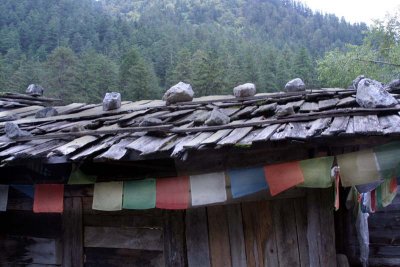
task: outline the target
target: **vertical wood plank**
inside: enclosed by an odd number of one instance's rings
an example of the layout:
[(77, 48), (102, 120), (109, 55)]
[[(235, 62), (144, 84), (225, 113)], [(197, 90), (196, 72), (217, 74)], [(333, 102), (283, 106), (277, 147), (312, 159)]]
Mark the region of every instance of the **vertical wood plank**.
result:
[(182, 266), (186, 266), (185, 259), (185, 245), (184, 238), (185, 240), (184, 229), (184, 217), (183, 211), (165, 211), (164, 222), (164, 248), (165, 266), (175, 266), (177, 267)]
[(230, 244), (232, 265), (234, 267), (246, 267), (246, 254), (245, 249), (243, 227), (241, 207), (239, 203), (235, 205), (230, 205), (226, 206), (227, 212), (228, 223)]
[(315, 267), (321, 266), (320, 262), (319, 253), (320, 253), (319, 248), (321, 247), (320, 242), (320, 238), (321, 234), (320, 230), (319, 211), (319, 199), (318, 195), (314, 192), (315, 190), (308, 189), (306, 199), (307, 197), (307, 239), (309, 250), (309, 254), (310, 266)]
[(334, 203), (332, 187), (331, 188), (318, 190), (320, 194), (320, 211), (321, 239), (320, 259), (321, 265), (328, 267), (337, 267), (336, 258), (335, 233), (334, 224), (333, 203)]
[(278, 251), (279, 266), (300, 266), (300, 258), (298, 245), (294, 205), (294, 200), (288, 199), (286, 200), (277, 200), (273, 202), (273, 213), (275, 230), (277, 243)]
[(211, 266), (218, 267), (227, 267), (231, 266), (231, 259), (229, 238), (229, 234), (228, 223), (225, 208), (225, 206), (212, 206), (207, 208), (208, 221), (209, 231), (209, 240), (211, 259)]
[(305, 267), (306, 267), (310, 266), (309, 251), (309, 249), (307, 239), (307, 220), (306, 199), (304, 198), (299, 198), (294, 201), (295, 214), (296, 218), (297, 233), (297, 237), (299, 249), (300, 259), (300, 266)]
[(246, 252), (247, 266), (278, 266), (278, 262), (276, 254), (276, 248), (274, 251), (274, 245), (275, 239), (274, 232), (272, 229), (272, 215), (270, 207), (270, 202), (264, 201), (259, 202), (249, 203), (242, 203), (242, 210)]
[(72, 198), (65, 198), (64, 202), (63, 227), (63, 267), (83, 267), (83, 229), (82, 220), (83, 222), (82, 213), (82, 203), (81, 198), (77, 197)]
[(211, 263), (210, 261), (209, 248), (208, 234), (207, 219), (206, 208), (198, 208), (194, 209), (190, 209), (186, 211), (186, 235), (187, 253), (188, 267), (196, 267), (200, 266), (205, 267), (209, 267)]

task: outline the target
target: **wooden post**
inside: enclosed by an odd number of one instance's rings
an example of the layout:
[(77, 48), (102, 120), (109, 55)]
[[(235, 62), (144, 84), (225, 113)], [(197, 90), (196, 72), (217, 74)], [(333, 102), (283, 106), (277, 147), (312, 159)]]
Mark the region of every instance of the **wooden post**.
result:
[(71, 198), (65, 198), (63, 220), (63, 267), (83, 267), (83, 229), (82, 206), (82, 202), (80, 197), (75, 197)]

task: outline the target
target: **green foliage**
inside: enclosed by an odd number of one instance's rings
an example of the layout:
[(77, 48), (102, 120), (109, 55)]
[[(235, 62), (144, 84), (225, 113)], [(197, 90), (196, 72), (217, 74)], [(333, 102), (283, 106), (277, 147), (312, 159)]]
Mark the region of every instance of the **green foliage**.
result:
[(121, 93), (129, 99), (137, 100), (142, 99), (146, 99), (159, 98), (160, 96), (157, 84), (156, 78), (152, 69), (148, 63), (143, 59), (136, 48), (131, 48), (131, 50), (123, 56), (122, 62), (120, 66), (120, 83)]
[(386, 22), (378, 21), (372, 27), (366, 36), (362, 45), (347, 45), (344, 51), (337, 49), (326, 53), (324, 57), (318, 61), (318, 67), (317, 69), (320, 82), (325, 86), (346, 87), (351, 84), (352, 80), (359, 75), (364, 75), (382, 82), (387, 82), (400, 77), (400, 67), (378, 62), (383, 62), (396, 64), (400, 64), (400, 15), (395, 15), (388, 18)]

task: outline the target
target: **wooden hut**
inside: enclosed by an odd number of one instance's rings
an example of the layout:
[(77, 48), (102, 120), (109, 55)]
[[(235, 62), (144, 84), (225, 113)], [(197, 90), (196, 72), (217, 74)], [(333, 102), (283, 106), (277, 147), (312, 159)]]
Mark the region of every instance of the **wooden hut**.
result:
[[(0, 266), (259, 266), (337, 266), (337, 253), (346, 254), (352, 264), (357, 264), (357, 255), (352, 252), (346, 219), (350, 215), (343, 207), (334, 213), (334, 187), (325, 189), (294, 187), (274, 196), (267, 190), (234, 199), (227, 180), (227, 201), (180, 210), (167, 210), (163, 209), (103, 211), (93, 209), (93, 185), (68, 185), (71, 174), (77, 168), (88, 176), (96, 177), (97, 182), (129, 181), (147, 178), (163, 178), (201, 174), (219, 171), (303, 160), (323, 156), (333, 156), (388, 143), (397, 139), (400, 132), (400, 107), (365, 109), (356, 104), (354, 89), (323, 89), (289, 93), (265, 93), (247, 98), (237, 98), (229, 96), (213, 96), (197, 98), (192, 101), (170, 105), (158, 100), (145, 100), (134, 102), (123, 102), (120, 108), (104, 112), (101, 105), (75, 103), (59, 107), (54, 99), (17, 94), (5, 93), (0, 96), (0, 133), (1, 184), (9, 185), (7, 211), (0, 213)], [(32, 184), (64, 184), (63, 213), (33, 213)], [(230, 117), (230, 123), (218, 126), (206, 126), (204, 122), (215, 107)], [(23, 132), (10, 139), (3, 128), (10, 121)], [(38, 118), (34, 115), (47, 106), (53, 106), (57, 113), (49, 117)], [(389, 222), (392, 229), (398, 229), (399, 222), (397, 217)], [(148, 125), (141, 123), (149, 118), (156, 118), (157, 123)], [(390, 245), (393, 252), (399, 244), (397, 239)], [(399, 264), (398, 252), (395, 256), (389, 260)], [(395, 88), (391, 93), (397, 98)], [(344, 198), (343, 187), (340, 198)]]

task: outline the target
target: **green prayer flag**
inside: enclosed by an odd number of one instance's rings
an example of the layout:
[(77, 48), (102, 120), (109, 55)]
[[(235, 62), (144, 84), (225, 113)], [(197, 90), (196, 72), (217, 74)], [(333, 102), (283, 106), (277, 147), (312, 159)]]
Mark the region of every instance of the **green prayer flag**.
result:
[(334, 158), (332, 157), (319, 157), (321, 158), (316, 158), (300, 161), (300, 167), (303, 173), (304, 179), (304, 183), (300, 184), (299, 187), (322, 188), (328, 188), (332, 186), (331, 170)]
[(68, 182), (68, 184), (72, 185), (76, 185), (93, 184), (96, 182), (96, 176), (92, 175), (88, 175), (83, 172), (78, 168), (71, 172)]
[(146, 179), (144, 180), (130, 181), (124, 182), (123, 208), (126, 209), (139, 209), (137, 210), (155, 208), (156, 202), (156, 179)]
[(380, 175), (380, 178), (385, 179), (389, 179), (400, 176), (400, 170), (399, 166), (400, 160), (400, 142), (392, 142), (387, 144), (378, 146), (373, 149), (375, 154), (378, 165), (378, 171)]

